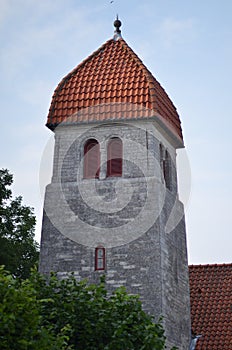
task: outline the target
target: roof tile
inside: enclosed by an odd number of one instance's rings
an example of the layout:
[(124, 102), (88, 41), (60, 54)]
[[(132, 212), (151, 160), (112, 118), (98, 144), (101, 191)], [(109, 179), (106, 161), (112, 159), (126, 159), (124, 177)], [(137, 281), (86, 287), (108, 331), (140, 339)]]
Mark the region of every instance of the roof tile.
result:
[(232, 264), (216, 264), (212, 265), (193, 265), (189, 267), (190, 283), (191, 309), (192, 331), (196, 334), (202, 334), (202, 336), (197, 343), (196, 350), (221, 350), (232, 349)]
[(68, 74), (58, 85), (54, 92), (47, 120), (47, 126), (53, 130), (60, 122), (64, 122), (74, 114), (79, 113), (81, 109), (101, 104), (105, 106), (110, 103), (136, 103), (151, 110), (153, 113), (140, 111), (135, 112), (136, 108), (126, 116), (122, 116), (119, 109), (119, 104), (115, 107), (118, 111), (118, 115), (109, 115), (113, 112), (105, 108), (100, 119), (98, 115), (98, 109), (91, 111), (92, 115), (90, 119), (87, 112), (81, 118), (73, 117), (76, 122), (102, 121), (114, 118), (121, 119), (125, 119), (149, 117), (153, 117), (158, 113), (160, 118), (164, 120), (170, 129), (178, 138), (182, 140), (182, 134), (180, 120), (175, 107), (165, 91), (123, 39), (117, 40), (109, 40)]

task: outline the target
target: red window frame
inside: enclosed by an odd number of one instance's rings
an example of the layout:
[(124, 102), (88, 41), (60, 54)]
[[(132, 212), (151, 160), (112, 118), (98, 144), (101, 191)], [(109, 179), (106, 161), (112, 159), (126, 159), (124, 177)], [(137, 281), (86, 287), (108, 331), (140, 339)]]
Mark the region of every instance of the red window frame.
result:
[(105, 248), (103, 247), (99, 247), (95, 248), (95, 270), (97, 271), (101, 270), (105, 270), (106, 262), (105, 252)]
[(123, 156), (122, 143), (121, 139), (115, 137), (110, 140), (108, 144), (107, 151), (107, 177), (121, 177), (122, 175), (122, 158)]
[(98, 141), (95, 139), (90, 139), (88, 140), (87, 140), (84, 146), (84, 178), (99, 178), (100, 160), (100, 147)]

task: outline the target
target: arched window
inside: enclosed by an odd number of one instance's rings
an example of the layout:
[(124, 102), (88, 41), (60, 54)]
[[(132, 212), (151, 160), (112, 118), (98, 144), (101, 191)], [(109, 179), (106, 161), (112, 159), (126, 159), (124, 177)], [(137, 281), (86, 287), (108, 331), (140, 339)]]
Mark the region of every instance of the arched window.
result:
[(100, 157), (100, 150), (99, 143), (94, 139), (90, 139), (85, 143), (84, 150), (84, 178), (97, 178), (99, 177)]
[(115, 137), (110, 140), (108, 144), (107, 153), (107, 176), (110, 177), (118, 176), (122, 176), (122, 143), (121, 139)]
[(95, 247), (95, 270), (105, 270), (105, 248), (101, 247), (97, 247), (96, 249)]

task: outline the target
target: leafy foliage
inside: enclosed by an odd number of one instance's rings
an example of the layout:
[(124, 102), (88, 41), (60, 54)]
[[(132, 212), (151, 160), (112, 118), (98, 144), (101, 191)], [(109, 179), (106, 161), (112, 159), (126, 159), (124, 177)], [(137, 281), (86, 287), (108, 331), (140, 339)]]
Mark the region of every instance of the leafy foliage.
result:
[(0, 350), (25, 350), (29, 349), (34, 350), (67, 350), (72, 348), (66, 347), (66, 341), (65, 330), (62, 330), (62, 334), (58, 334), (56, 338), (54, 333), (49, 334), (49, 330), (42, 326), (41, 322), (40, 307), (41, 302), (37, 297), (37, 292), (30, 280), (23, 280), (15, 279), (11, 274), (7, 273), (1, 268), (0, 271), (0, 334)]
[(38, 244), (35, 242), (34, 237), (35, 217), (32, 208), (22, 205), (22, 197), (20, 196), (12, 200), (12, 192), (10, 188), (13, 182), (13, 177), (5, 168), (0, 171), (0, 264), (5, 266), (15, 277), (26, 278), (29, 276), (31, 268), (37, 263), (39, 254), (38, 249)]
[(58, 280), (53, 274), (48, 281), (42, 276), (35, 272), (26, 280), (20, 281), (0, 270), (0, 325), (0, 349), (5, 350), (41, 349), (48, 350), (76, 350), (133, 350), (161, 350), (165, 348), (165, 342), (164, 331), (160, 323), (154, 324), (152, 318), (142, 310), (141, 303), (137, 296), (128, 295), (124, 288), (119, 288), (112, 294), (108, 296), (103, 279), (99, 285), (90, 285), (85, 281), (77, 282), (73, 275), (64, 280)]

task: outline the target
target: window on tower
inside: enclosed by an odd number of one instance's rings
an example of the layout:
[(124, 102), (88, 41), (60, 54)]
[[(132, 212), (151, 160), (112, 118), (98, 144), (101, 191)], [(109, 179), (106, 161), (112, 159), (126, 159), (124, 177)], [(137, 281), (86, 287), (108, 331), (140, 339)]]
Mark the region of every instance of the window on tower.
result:
[(100, 149), (98, 141), (94, 139), (90, 139), (88, 140), (87, 140), (84, 146), (84, 178), (99, 178), (100, 157)]
[(170, 191), (171, 189), (171, 159), (168, 151), (164, 149), (164, 148), (161, 143), (160, 146), (160, 164), (162, 175), (166, 186)]
[(160, 163), (161, 173), (163, 174), (164, 156), (163, 157), (164, 152), (162, 144), (160, 144), (159, 147), (159, 151)]
[(120, 138), (114, 138), (110, 139), (107, 149), (107, 177), (118, 177), (122, 176), (122, 142)]
[(105, 270), (105, 248), (103, 247), (97, 247), (95, 250), (95, 270)]
[(171, 163), (170, 156), (167, 150), (165, 152), (164, 164), (163, 168), (164, 178), (166, 186), (170, 191), (171, 189)]

